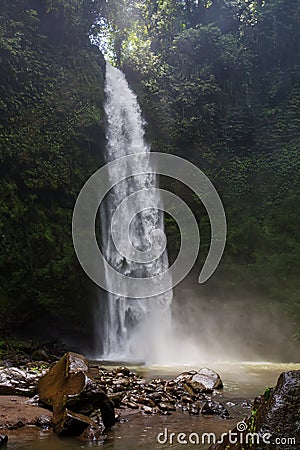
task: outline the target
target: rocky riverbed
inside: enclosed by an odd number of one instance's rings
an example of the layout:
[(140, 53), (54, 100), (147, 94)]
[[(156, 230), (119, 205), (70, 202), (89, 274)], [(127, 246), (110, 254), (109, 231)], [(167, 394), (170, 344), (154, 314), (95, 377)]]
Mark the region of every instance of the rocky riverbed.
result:
[[(55, 430), (58, 435), (67, 436), (76, 436), (85, 442), (102, 443), (114, 434), (108, 430), (112, 427), (126, 429), (129, 423), (137, 425), (136, 433), (140, 432), (139, 427), (152, 422), (160, 430), (162, 425), (184, 423), (187, 429), (187, 417), (192, 424), (203, 422), (206, 428), (212, 426), (218, 434), (226, 430), (233, 429), (238, 421), (248, 417), (250, 427), (251, 412), (255, 411), (250, 399), (232, 399), (223, 387), (221, 377), (215, 372), (207, 368), (186, 371), (171, 379), (166, 379), (157, 376), (151, 379), (144, 378), (136, 372), (126, 367), (108, 368), (94, 365), (90, 367), (85, 359), (80, 355), (69, 353), (57, 363), (51, 364), (42, 362), (28, 363), (21, 368), (7, 367), (0, 369), (0, 402), (1, 408), (0, 433), (14, 437), (17, 431), (19, 434), (29, 426), (45, 430)], [(281, 413), (281, 417), (289, 417), (290, 431), (293, 426), (298, 430), (299, 405), (284, 401), (288, 413)], [(294, 383), (289, 382), (290, 389), (294, 389), (294, 395), (298, 396), (299, 371), (293, 371), (292, 379)], [(281, 388), (281, 402), (288, 393)], [(207, 418), (215, 418), (213, 422), (207, 422)], [(54, 387), (49, 394), (48, 387)]]

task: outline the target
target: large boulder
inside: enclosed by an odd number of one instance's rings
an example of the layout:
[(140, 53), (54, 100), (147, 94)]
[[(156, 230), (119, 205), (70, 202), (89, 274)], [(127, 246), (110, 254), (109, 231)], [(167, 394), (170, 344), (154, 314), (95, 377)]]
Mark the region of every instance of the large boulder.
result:
[[(89, 373), (89, 368), (87, 360), (81, 355), (69, 352), (64, 355), (39, 381), (38, 390), (40, 399), (45, 405), (53, 407), (53, 416), (54, 428), (57, 433), (61, 435), (67, 435), (81, 433), (89, 426), (89, 419), (83, 420), (82, 414), (90, 415), (95, 409), (100, 409), (103, 423), (106, 428), (113, 426), (115, 423), (115, 418), (114, 405), (103, 390), (99, 388), (97, 384)], [(81, 414), (78, 418), (78, 415), (73, 416), (73, 413)]]
[(198, 394), (206, 392), (207, 393), (211, 392), (215, 389), (222, 389), (223, 385), (222, 381), (219, 374), (217, 374), (214, 370), (203, 368), (198, 371), (192, 370), (188, 372), (184, 372), (179, 375), (172, 381), (178, 386), (183, 386), (190, 396), (193, 397)]
[(256, 427), (259, 429), (261, 433), (271, 433), (273, 438), (288, 437), (297, 437), (299, 447), (300, 445), (300, 371), (290, 371), (280, 374), (275, 390), (266, 391), (265, 395), (257, 402)]
[(192, 376), (191, 383), (193, 386), (197, 386), (197, 385), (204, 390), (222, 389), (223, 388), (223, 384), (219, 374), (212, 370), (207, 368), (201, 368), (197, 373)]
[(238, 433), (238, 441), (243, 443), (231, 443), (229, 435), (224, 439), (223, 444), (216, 444), (210, 447), (210, 450), (270, 450), (274, 449), (279, 450), (296, 450), (300, 448), (300, 371), (295, 370), (282, 373), (279, 378), (276, 387), (271, 389), (267, 389), (265, 394), (255, 399), (251, 415), (245, 422), (242, 428), (239, 423), (237, 427), (232, 433)]
[(219, 389), (223, 388), (223, 384), (219, 374), (212, 370), (207, 368), (201, 368), (198, 372), (194, 371), (184, 372), (178, 376), (173, 380), (177, 384), (183, 384), (185, 388), (189, 393), (191, 395), (200, 393), (205, 392), (211, 392), (215, 389)]

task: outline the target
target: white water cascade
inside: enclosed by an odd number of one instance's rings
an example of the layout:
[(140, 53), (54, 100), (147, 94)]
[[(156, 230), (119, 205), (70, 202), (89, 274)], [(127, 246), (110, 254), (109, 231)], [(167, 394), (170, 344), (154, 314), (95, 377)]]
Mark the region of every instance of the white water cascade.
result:
[[(167, 341), (168, 331), (170, 326), (172, 291), (159, 296), (135, 299), (108, 294), (106, 299), (100, 301), (102, 321), (101, 337), (103, 350), (102, 358), (108, 360), (159, 362), (163, 357), (163, 348)], [(102, 250), (105, 257), (111, 266), (125, 275), (143, 278), (150, 277), (161, 273), (168, 268), (168, 259), (166, 251), (154, 261), (143, 263), (138, 263), (126, 258), (119, 253), (113, 241), (111, 233), (111, 224), (115, 210), (122, 201), (134, 192), (140, 191), (135, 204), (135, 211), (141, 211), (130, 224), (131, 217), (128, 210), (128, 216), (124, 215), (121, 227), (128, 227), (130, 222), (129, 235), (133, 246), (140, 251), (148, 250), (151, 246), (151, 236), (154, 230), (163, 230), (163, 214), (159, 208), (161, 203), (159, 194), (144, 190), (157, 186), (157, 178), (149, 161), (146, 157), (140, 164), (142, 175), (132, 176), (120, 182), (110, 191), (101, 210), (101, 222)], [(136, 96), (130, 89), (123, 73), (107, 63), (105, 92), (106, 96), (106, 103), (105, 108), (107, 119), (107, 128), (106, 135), (107, 139), (106, 162), (131, 154), (151, 152), (144, 138), (144, 123)], [(111, 179), (117, 181), (122, 179), (129, 167), (125, 166), (123, 171), (112, 169), (109, 175)], [(153, 208), (142, 211), (149, 203), (149, 195), (156, 196), (151, 198), (151, 203), (157, 205), (157, 209)], [(113, 290), (114, 279), (110, 279), (107, 273), (107, 285)]]

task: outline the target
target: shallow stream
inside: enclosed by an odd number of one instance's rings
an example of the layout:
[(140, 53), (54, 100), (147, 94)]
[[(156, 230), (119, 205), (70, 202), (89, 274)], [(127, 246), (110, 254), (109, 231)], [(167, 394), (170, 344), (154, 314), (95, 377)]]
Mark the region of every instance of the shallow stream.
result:
[[(215, 398), (224, 402), (232, 418), (226, 419), (210, 416), (192, 416), (184, 412), (177, 412), (167, 416), (154, 415), (150, 416), (134, 412), (127, 417), (125, 423), (117, 423), (113, 430), (109, 432), (103, 443), (90, 443), (82, 442), (78, 439), (59, 439), (51, 432), (40, 431), (34, 427), (9, 432), (9, 442), (8, 449), (23, 450), (70, 450), (100, 446), (105, 450), (113, 449), (118, 450), (127, 450), (144, 449), (148, 450), (168, 448), (208, 449), (207, 439), (204, 445), (192, 444), (184, 445), (177, 442), (178, 433), (184, 433), (189, 437), (191, 433), (196, 433), (199, 437), (201, 443), (203, 433), (215, 433), (218, 439), (222, 433), (234, 428), (238, 422), (242, 421), (251, 411), (249, 400), (253, 400), (257, 396), (264, 393), (266, 388), (275, 385), (281, 372), (289, 370), (300, 370), (300, 364), (280, 364), (257, 362), (238, 362), (240, 363), (201, 364), (201, 366), (167, 367), (159, 366), (147, 367), (133, 367), (139, 374), (148, 379), (159, 377), (167, 379), (173, 378), (183, 371), (207, 366), (219, 372), (224, 384), (224, 388)], [(160, 437), (161, 442), (165, 441), (167, 436), (167, 443), (159, 443), (157, 439), (159, 433), (163, 433)], [(169, 433), (176, 433), (172, 438)]]

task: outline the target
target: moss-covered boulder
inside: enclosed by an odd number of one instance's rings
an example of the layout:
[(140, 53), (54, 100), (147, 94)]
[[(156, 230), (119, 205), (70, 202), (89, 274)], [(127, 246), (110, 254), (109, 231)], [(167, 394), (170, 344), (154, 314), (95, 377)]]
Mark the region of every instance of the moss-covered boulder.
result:
[(210, 450), (272, 450), (295, 450), (300, 448), (300, 371), (295, 370), (282, 373), (279, 378), (276, 387), (271, 389), (267, 389), (265, 394), (255, 399), (251, 415), (245, 422), (243, 427), (240, 423), (224, 440), (222, 444), (211, 445)]

